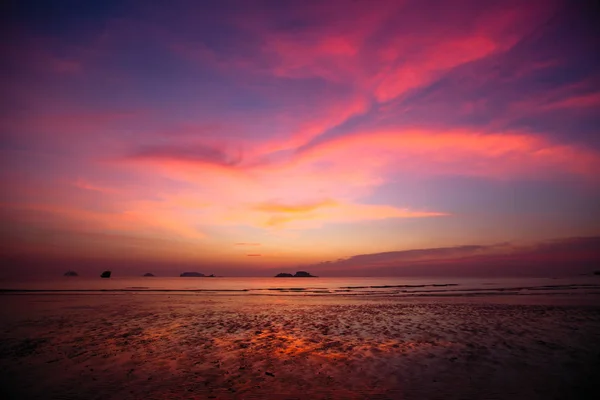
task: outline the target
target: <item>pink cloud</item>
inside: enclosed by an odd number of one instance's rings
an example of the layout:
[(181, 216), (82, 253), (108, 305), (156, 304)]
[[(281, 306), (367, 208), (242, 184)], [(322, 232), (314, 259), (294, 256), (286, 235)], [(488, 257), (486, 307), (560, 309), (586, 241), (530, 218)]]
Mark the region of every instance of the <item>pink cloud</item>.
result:
[(593, 178), (594, 172), (600, 165), (600, 156), (596, 151), (579, 146), (554, 143), (541, 136), (519, 133), (481, 133), (469, 130), (444, 132), (424, 129), (398, 130), (359, 133), (355, 135), (338, 138), (306, 150), (300, 157), (306, 162), (316, 163), (325, 159), (336, 168), (362, 170), (383, 171), (386, 167), (423, 175), (438, 174), (447, 174), (470, 175), (508, 178), (531, 174), (539, 174), (551, 177), (553, 172), (564, 171)]
[[(165, 254), (174, 254), (156, 243), (164, 239), (186, 257), (218, 243), (209, 232), (225, 231), (237, 238), (252, 237), (268, 246), (286, 233), (336, 225), (409, 218), (454, 219), (449, 209), (425, 209), (419, 204), (398, 204), (398, 197), (380, 198), (377, 189), (406, 177), (418, 179), (448, 175), (473, 176), (491, 179), (552, 179), (559, 173), (597, 183), (600, 155), (597, 149), (549, 140), (543, 132), (531, 133), (524, 129), (501, 129), (514, 121), (545, 112), (589, 112), (600, 105), (599, 96), (590, 83), (519, 95), (520, 102), (497, 108), (495, 92), (477, 92), (487, 81), (503, 82), (536, 74), (568, 62), (562, 58), (516, 62), (510, 79), (500, 76), (495, 64), (540, 28), (556, 10), (556, 2), (501, 2), (480, 8), (475, 0), (460, 2), (465, 7), (424, 7), (417, 1), (329, 1), (270, 9), (245, 9), (222, 18), (226, 32), (216, 40), (199, 34), (196, 12), (177, 16), (175, 25), (155, 23), (169, 20), (169, 15), (145, 22), (130, 19), (108, 20), (106, 28), (84, 45), (72, 47), (42, 40), (22, 52), (12, 49), (18, 63), (25, 64), (30, 75), (12, 87), (20, 113), (5, 112), (1, 122), (7, 140), (2, 165), (23, 173), (1, 183), (11, 189), (3, 199), (3, 214), (16, 213), (12, 223), (87, 236), (86, 243), (100, 252), (103, 234), (141, 237)], [(418, 95), (426, 96), (437, 88), (431, 84), (462, 70), (466, 95), (450, 92), (440, 101), (464, 114), (493, 114), (491, 126), (478, 129), (435, 122), (442, 117), (432, 106), (423, 124), (409, 120)], [(150, 66), (137, 45), (157, 44)], [(486, 72), (464, 67), (487, 63)], [(129, 62), (144, 68), (119, 68)], [(251, 236), (244, 229), (270, 237)], [(231, 251), (231, 236), (224, 245)], [(259, 245), (239, 242), (237, 246)]]
[[(596, 87), (598, 81), (596, 77), (592, 79), (587, 79), (570, 84), (557, 86), (541, 92), (527, 93), (511, 93), (517, 100), (510, 101), (504, 109), (495, 114), (488, 126), (494, 130), (500, 130), (514, 122), (524, 118), (544, 118), (543, 115), (554, 115), (558, 113), (579, 113), (582, 115), (588, 115), (592, 114), (594, 107), (600, 106), (600, 94), (597, 92), (589, 92), (590, 88)], [(489, 107), (480, 103), (479, 105), (484, 108)]]
[[(382, 72), (377, 80), (380, 82), (375, 90), (375, 97), (382, 102), (388, 101), (412, 89), (417, 88), (429, 83), (443, 72), (462, 64), (479, 59), (491, 54), (499, 48), (507, 48), (489, 38), (468, 36), (463, 38), (445, 41), (435, 45), (428, 46), (419, 54), (395, 66), (390, 66)], [(398, 59), (401, 53), (397, 54)]]
[(282, 122), (291, 129), (283, 137), (261, 143), (253, 150), (257, 156), (284, 150), (295, 149), (304, 145), (328, 130), (341, 124), (354, 116), (359, 115), (367, 111), (369, 106), (368, 100), (364, 97), (359, 95), (355, 95), (345, 99), (330, 98), (329, 101), (324, 101), (322, 107), (312, 108), (309, 113), (303, 115), (290, 117), (285, 115)]
[[(161, 152), (156, 152), (141, 158), (136, 157), (124, 160), (125, 165), (142, 167), (146, 173), (157, 173), (186, 182), (191, 185), (186, 194), (182, 193), (177, 196), (168, 195), (154, 204), (158, 207), (174, 207), (195, 210), (196, 215), (205, 224), (222, 226), (240, 224), (263, 228), (294, 228), (301, 229), (312, 228), (333, 222), (340, 223), (365, 220), (374, 220), (390, 218), (438, 217), (445, 213), (381, 205), (360, 204), (359, 198), (366, 193), (363, 188), (373, 184), (361, 181), (361, 176), (353, 171), (334, 169), (328, 172), (316, 171), (312, 163), (303, 163), (301, 159), (271, 164), (241, 166), (210, 163), (198, 158), (164, 159)], [(198, 207), (192, 202), (183, 202), (181, 198), (192, 198), (194, 193), (203, 199), (203, 204)], [(373, 180), (373, 169), (366, 169), (364, 178)], [(329, 194), (329, 198), (314, 200), (315, 193)]]
[(280, 32), (269, 30), (262, 14), (255, 15), (253, 24), (246, 20), (240, 24), (253, 34), (262, 38), (264, 43), (263, 50), (271, 68), (270, 72), (276, 76), (292, 78), (318, 77), (334, 82), (350, 82), (361, 91), (364, 97), (374, 96), (378, 101), (388, 101), (410, 90), (428, 84), (445, 72), (460, 65), (483, 58), (496, 52), (507, 50), (552, 15), (555, 4), (531, 2), (525, 6), (515, 3), (505, 4), (501, 7), (491, 7), (484, 11), (470, 11), (467, 5), (459, 12), (445, 12), (442, 24), (437, 13), (423, 13), (423, 9), (415, 9), (410, 2), (387, 2), (375, 7), (367, 7), (365, 3), (357, 2), (351, 6), (345, 3), (343, 17), (338, 20), (331, 12), (331, 6), (315, 7), (298, 10), (299, 16), (312, 20), (311, 28)]
[(150, 209), (142, 202), (130, 205), (131, 209), (125, 209), (121, 211), (97, 211), (73, 207), (38, 203), (2, 203), (0, 206), (4, 215), (24, 226), (32, 226), (39, 225), (40, 221), (45, 221), (45, 225), (58, 231), (79, 232), (83, 233), (100, 232), (140, 234), (177, 237), (186, 240), (197, 240), (206, 237), (203, 233), (182, 222), (184, 219), (172, 210), (154, 205)]
[(89, 182), (83, 179), (77, 179), (73, 184), (73, 186), (86, 190), (108, 194), (114, 193), (118, 193), (120, 190), (117, 188), (108, 187), (104, 186), (100, 186)]
[(566, 109), (586, 109), (596, 107), (600, 107), (600, 93), (588, 93), (590, 94), (585, 94), (569, 97), (546, 104), (543, 109), (547, 110)]
[[(272, 124), (263, 129), (274, 133), (275, 140), (254, 140), (245, 151), (256, 157), (300, 147), (352, 118), (367, 113), (374, 102), (388, 102), (412, 90), (426, 86), (456, 67), (506, 51), (546, 21), (556, 9), (556, 3), (535, 1), (526, 3), (510, 2), (481, 9), (466, 1), (464, 7), (426, 11), (412, 2), (384, 1), (373, 7), (365, 1), (319, 4), (308, 4), (288, 9), (280, 16), (278, 10), (253, 9), (226, 17), (226, 23), (236, 27), (250, 39), (236, 43), (241, 51), (218, 54), (200, 41), (181, 40), (173, 32), (152, 30), (169, 48), (204, 67), (211, 66), (224, 76), (236, 80), (240, 75), (245, 78), (239, 84), (250, 85), (265, 78), (301, 79), (320, 78), (332, 85), (339, 85), (349, 89), (340, 93), (325, 91), (308, 106), (293, 102), (286, 110), (268, 116)], [(287, 18), (294, 14), (294, 20), (311, 22), (292, 29), (280, 29), (273, 25), (273, 17)], [(261, 96), (272, 96), (281, 99), (279, 86), (270, 93), (259, 84)], [(247, 124), (256, 123), (248, 119)]]
[[(309, 229), (329, 223), (343, 223), (394, 218), (437, 217), (447, 215), (443, 210), (421, 210), (417, 208), (383, 205), (363, 204), (361, 200), (399, 174), (415, 176), (459, 175), (476, 176), (498, 179), (520, 179), (527, 176), (548, 179), (565, 172), (595, 181), (595, 172), (600, 166), (600, 156), (596, 151), (578, 146), (555, 143), (541, 136), (516, 132), (488, 133), (466, 130), (440, 131), (422, 128), (405, 129), (399, 128), (394, 130), (366, 131), (329, 140), (307, 148), (288, 159), (272, 164), (252, 164), (250, 159), (246, 165), (224, 165), (192, 157), (172, 157), (165, 159), (160, 151), (149, 153), (142, 158), (133, 158), (124, 161), (130, 168), (143, 167), (140, 171), (150, 174), (156, 173), (188, 183), (190, 188), (176, 196), (166, 195), (161, 200), (147, 203), (147, 207), (175, 207), (181, 210), (195, 210), (196, 217), (205, 224), (222, 226), (239, 224), (268, 229), (276, 228)], [(181, 200), (195, 196), (202, 198), (202, 204)]]

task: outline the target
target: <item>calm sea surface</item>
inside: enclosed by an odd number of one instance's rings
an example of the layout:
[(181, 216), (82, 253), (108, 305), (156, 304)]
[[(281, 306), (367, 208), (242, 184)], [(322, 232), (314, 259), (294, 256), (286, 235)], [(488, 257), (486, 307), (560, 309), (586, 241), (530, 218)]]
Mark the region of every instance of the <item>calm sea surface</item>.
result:
[(218, 292), (243, 295), (348, 295), (431, 296), (470, 295), (528, 295), (560, 293), (565, 294), (600, 294), (600, 276), (583, 276), (567, 278), (410, 278), (388, 277), (360, 277), (276, 278), (246, 277), (242, 278), (226, 277), (211, 278), (207, 277), (194, 278), (174, 277), (113, 277), (108, 279), (81, 277), (60, 277), (53, 279), (36, 279), (12, 281), (0, 281), (0, 291), (5, 293), (16, 292), (93, 292), (97, 293), (114, 292)]

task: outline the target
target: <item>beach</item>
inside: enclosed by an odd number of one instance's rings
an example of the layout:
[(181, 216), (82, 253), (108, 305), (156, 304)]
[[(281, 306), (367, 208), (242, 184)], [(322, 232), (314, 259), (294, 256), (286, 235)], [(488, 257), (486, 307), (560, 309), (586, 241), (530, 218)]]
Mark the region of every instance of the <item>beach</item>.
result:
[(432, 296), (428, 297), (256, 295), (170, 292), (160, 293), (133, 292), (65, 293), (6, 293), (0, 296), (0, 362), (3, 399), (171, 399), (306, 399), (310, 398), (353, 399), (545, 399), (592, 398), (599, 393), (600, 371), (600, 304), (595, 296)]
[(0, 400), (431, 400), (600, 400), (600, 1), (364, 0), (78, 1), (20, 0), (4, 6), (0, 122)]

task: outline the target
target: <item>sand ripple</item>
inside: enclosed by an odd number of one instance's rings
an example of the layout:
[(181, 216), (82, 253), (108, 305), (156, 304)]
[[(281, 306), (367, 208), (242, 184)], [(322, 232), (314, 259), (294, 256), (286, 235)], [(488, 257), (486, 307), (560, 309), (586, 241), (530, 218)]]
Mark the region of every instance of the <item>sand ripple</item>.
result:
[(282, 398), (382, 398), (398, 399), (445, 398), (577, 398), (598, 389), (600, 365), (600, 308), (591, 306), (535, 306), (470, 303), (375, 301), (337, 299), (324, 302), (314, 298), (294, 298), (176, 295), (121, 295), (3, 296), (0, 301), (15, 312), (4, 312), (0, 346), (3, 398), (161, 399), (172, 398)]

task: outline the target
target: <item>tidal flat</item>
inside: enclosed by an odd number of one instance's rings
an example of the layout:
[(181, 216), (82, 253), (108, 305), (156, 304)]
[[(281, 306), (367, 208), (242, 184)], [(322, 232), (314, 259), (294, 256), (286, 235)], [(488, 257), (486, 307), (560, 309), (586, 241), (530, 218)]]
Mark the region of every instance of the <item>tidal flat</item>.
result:
[(316, 399), (320, 398), (339, 399), (539, 399), (594, 398), (600, 391), (600, 305), (555, 296), (526, 302), (508, 297), (387, 298), (383, 297), (256, 296), (219, 294), (127, 293), (88, 294), (20, 294), (0, 294), (0, 363), (3, 399)]

